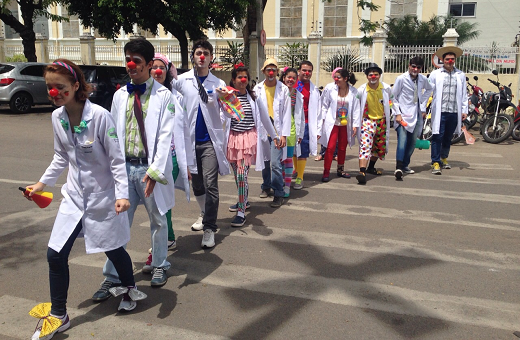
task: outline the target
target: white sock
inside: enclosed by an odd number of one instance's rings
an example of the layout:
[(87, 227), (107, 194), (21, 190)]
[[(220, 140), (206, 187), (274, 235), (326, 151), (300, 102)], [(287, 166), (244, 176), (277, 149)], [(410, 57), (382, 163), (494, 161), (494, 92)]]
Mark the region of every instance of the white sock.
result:
[(61, 320), (64, 320), (66, 316), (66, 314), (64, 315), (58, 316), (51, 313), (50, 312), (50, 316), (52, 316)]
[(195, 196), (196, 199), (198, 204), (199, 204), (201, 211), (202, 214), (204, 214), (205, 208), (206, 194), (204, 194), (200, 196)]
[(239, 217), (245, 217), (245, 216), (244, 212), (238, 211), (237, 214)]

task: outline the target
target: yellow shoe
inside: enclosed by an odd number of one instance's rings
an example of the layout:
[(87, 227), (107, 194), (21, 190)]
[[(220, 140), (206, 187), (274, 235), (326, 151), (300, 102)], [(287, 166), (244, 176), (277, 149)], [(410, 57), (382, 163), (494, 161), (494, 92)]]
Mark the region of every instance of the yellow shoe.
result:
[(451, 165), (448, 163), (447, 158), (442, 158), (441, 160), (442, 164), (442, 168), (445, 169), (451, 169)]
[(432, 168), (432, 174), (441, 175), (441, 168), (439, 163), (438, 162), (434, 162), (436, 163), (433, 163)]

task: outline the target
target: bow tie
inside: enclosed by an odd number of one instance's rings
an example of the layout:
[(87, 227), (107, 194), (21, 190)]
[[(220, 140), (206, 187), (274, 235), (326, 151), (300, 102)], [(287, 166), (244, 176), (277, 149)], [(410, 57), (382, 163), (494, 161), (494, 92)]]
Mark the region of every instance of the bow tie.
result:
[(127, 83), (127, 90), (129, 94), (131, 94), (135, 91), (139, 91), (141, 95), (142, 94), (146, 91), (146, 83), (143, 83), (139, 85), (136, 85), (131, 83)]

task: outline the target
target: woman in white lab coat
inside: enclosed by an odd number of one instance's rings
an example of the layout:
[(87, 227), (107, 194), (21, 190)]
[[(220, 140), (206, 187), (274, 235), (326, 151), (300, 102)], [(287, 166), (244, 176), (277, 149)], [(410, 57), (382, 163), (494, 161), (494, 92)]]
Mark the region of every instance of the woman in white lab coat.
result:
[(52, 231), (48, 246), (49, 278), (52, 304), (49, 311), (48, 304), (42, 304), (34, 308), (31, 315), (42, 318), (32, 339), (51, 339), (56, 332), (62, 332), (71, 326), (66, 308), (69, 279), (68, 257), (75, 240), (81, 233), (84, 237), (87, 254), (104, 252), (113, 262), (121, 279), (122, 286), (113, 288), (111, 292), (114, 296), (124, 294), (118, 310), (133, 310), (137, 301), (147, 296), (136, 289), (131, 258), (123, 247), (130, 239), (128, 219), (125, 211), (129, 208), (127, 175), (123, 155), (120, 149), (114, 123), (109, 112), (88, 100), (89, 89), (81, 70), (73, 63), (65, 59), (59, 59), (45, 68), (45, 78), (48, 90), (54, 104), (60, 107), (52, 113), (52, 122), (54, 134), (54, 158), (38, 183), (28, 186), (24, 194), (30, 201), (33, 192), (42, 191), (46, 185), (54, 186), (59, 177), (68, 166), (67, 181), (61, 189), (63, 197)]

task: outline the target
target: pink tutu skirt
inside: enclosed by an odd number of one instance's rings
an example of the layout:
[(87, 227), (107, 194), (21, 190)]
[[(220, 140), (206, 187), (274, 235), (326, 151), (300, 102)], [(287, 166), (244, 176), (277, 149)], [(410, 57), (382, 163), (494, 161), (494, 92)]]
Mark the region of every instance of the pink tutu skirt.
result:
[(255, 163), (256, 158), (257, 144), (257, 135), (256, 128), (254, 128), (244, 132), (236, 132), (231, 129), (228, 141), (227, 154), (227, 158), (229, 162), (237, 163), (243, 159), (245, 166), (250, 166)]

